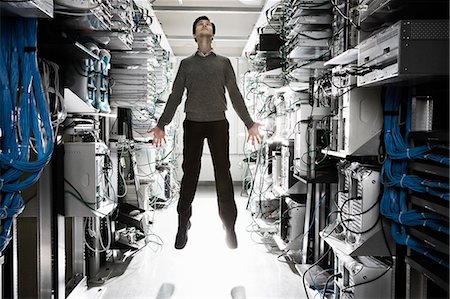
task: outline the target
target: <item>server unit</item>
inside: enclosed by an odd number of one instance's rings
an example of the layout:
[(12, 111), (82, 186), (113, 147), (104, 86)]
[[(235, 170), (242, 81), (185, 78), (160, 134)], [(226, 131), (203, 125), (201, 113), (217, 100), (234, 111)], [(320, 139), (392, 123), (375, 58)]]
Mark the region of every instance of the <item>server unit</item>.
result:
[(22, 17), (40, 17), (53, 18), (53, 13), (54, 5), (52, 0), (31, 0), (27, 1), (19, 0), (11, 0), (7, 1), (0, 1), (0, 11), (4, 11), (8, 13), (16, 14)]
[(347, 161), (339, 165), (339, 191), (336, 202), (339, 215), (334, 223), (332, 223), (320, 233), (327, 243), (334, 248), (348, 255), (367, 255), (384, 256), (389, 253), (389, 244), (386, 244), (381, 227), (378, 198), (380, 190), (380, 172), (363, 166), (356, 162), (351, 163)]
[(330, 107), (312, 107), (307, 100), (300, 100), (300, 109), (297, 110), (296, 117), (298, 130), (296, 130), (294, 145), (294, 166), (295, 174), (302, 177), (307, 177), (315, 172), (315, 160), (310, 158), (311, 153), (315, 152), (316, 144), (313, 142), (316, 136), (317, 132), (315, 124), (319, 121), (330, 115)]
[(335, 279), (335, 299), (342, 299), (377, 298), (389, 299), (394, 297), (393, 286), (393, 271), (391, 266), (371, 256), (366, 256), (352, 257), (345, 255), (341, 252), (335, 250), (335, 274), (339, 273), (343, 276)]
[(304, 231), (304, 223), (306, 208), (306, 204), (303, 202), (299, 202), (289, 197), (279, 199), (282, 201), (281, 206), (281, 218), (280, 225), (281, 223), (280, 235), (281, 239), (287, 244), (285, 249), (296, 250), (301, 250), (303, 241)]
[(118, 190), (111, 183), (109, 176), (108, 168), (113, 166), (107, 165), (109, 151), (106, 145), (102, 142), (92, 142), (86, 143), (76, 142), (65, 144), (64, 170), (65, 188), (65, 210), (66, 216), (73, 217), (73, 216), (88, 217), (98, 216), (103, 217), (112, 211), (116, 206), (116, 196), (113, 190)]
[(350, 74), (352, 67), (345, 68), (339, 67), (335, 67), (333, 71), (332, 95), (336, 98), (337, 103), (332, 121), (330, 136), (331, 143), (330, 149), (343, 156), (352, 155), (377, 155), (379, 144), (383, 120), (383, 112), (381, 102), (381, 88), (377, 87), (355, 88), (357, 79), (356, 76)]
[(282, 146), (281, 153), (281, 162), (282, 160), (281, 169), (281, 187), (285, 190), (289, 190), (297, 181), (297, 180), (293, 175), (294, 152), (294, 140), (289, 140), (287, 146), (287, 144)]
[(449, 25), (448, 20), (402, 20), (387, 28), (361, 42), (358, 46), (358, 67), (366, 69), (366, 73), (359, 76), (357, 80), (358, 86), (373, 84), (385, 84), (410, 79), (441, 75), (448, 75), (449, 55), (448, 57), (449, 47), (448, 43), (449, 35)]

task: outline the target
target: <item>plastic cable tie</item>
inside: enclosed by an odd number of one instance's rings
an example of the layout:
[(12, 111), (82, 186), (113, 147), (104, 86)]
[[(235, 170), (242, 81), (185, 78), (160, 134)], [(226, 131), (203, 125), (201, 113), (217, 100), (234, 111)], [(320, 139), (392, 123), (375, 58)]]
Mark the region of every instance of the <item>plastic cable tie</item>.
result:
[(13, 237), (4, 236), (0, 235), (0, 240), (4, 240), (6, 243), (10, 243), (9, 242), (12, 238)]
[(410, 237), (408, 234), (406, 237), (405, 244), (408, 245), (408, 240), (409, 242)]
[(0, 178), (0, 190), (2, 190), (4, 182), (4, 179)]
[(7, 218), (8, 214), (8, 210), (6, 206), (4, 206), (0, 208), (1, 213), (0, 214), (0, 219), (4, 219)]
[(410, 148), (407, 148), (406, 150), (406, 154), (409, 160), (410, 158), (411, 160), (410, 152)]
[(400, 212), (398, 216), (398, 222), (401, 224), (403, 224), (401, 218), (403, 212)]
[(403, 183), (403, 181), (406, 176), (406, 174), (403, 174), (401, 180), (400, 181), (400, 185), (403, 189), (404, 188)]

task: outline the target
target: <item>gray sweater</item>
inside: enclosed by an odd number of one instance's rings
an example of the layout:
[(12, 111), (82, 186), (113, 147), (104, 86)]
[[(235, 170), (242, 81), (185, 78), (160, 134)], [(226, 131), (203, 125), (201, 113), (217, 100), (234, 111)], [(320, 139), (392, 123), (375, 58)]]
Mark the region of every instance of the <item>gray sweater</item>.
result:
[(195, 52), (195, 54), (182, 60), (172, 88), (172, 92), (168, 99), (164, 110), (158, 122), (157, 126), (162, 129), (171, 121), (177, 108), (181, 102), (185, 87), (187, 90), (187, 98), (185, 106), (186, 120), (202, 122), (224, 120), (227, 107), (225, 92), (225, 86), (230, 96), (233, 106), (238, 115), (249, 129), (254, 123), (248, 111), (237, 85), (235, 75), (230, 61), (228, 58), (212, 53), (204, 58)]

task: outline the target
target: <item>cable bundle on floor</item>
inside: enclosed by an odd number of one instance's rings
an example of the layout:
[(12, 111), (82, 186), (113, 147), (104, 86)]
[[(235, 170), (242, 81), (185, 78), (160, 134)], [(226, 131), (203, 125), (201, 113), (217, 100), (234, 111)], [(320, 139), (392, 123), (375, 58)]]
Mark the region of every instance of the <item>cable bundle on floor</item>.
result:
[(423, 255), (448, 268), (449, 264), (448, 261), (442, 258), (435, 252), (431, 246), (420, 240), (408, 234), (406, 228), (408, 226), (424, 226), (437, 231), (449, 234), (448, 220), (446, 218), (434, 213), (425, 213), (415, 210), (409, 209), (407, 200), (408, 190), (430, 194), (449, 201), (449, 184), (423, 179), (414, 175), (407, 175), (407, 168), (408, 160), (417, 158), (424, 159), (427, 155), (434, 157), (434, 154), (428, 153), (434, 148), (438, 148), (443, 146), (438, 145), (409, 148), (406, 141), (410, 128), (411, 111), (409, 105), (406, 115), (406, 139), (402, 136), (399, 123), (401, 100), (400, 88), (391, 87), (386, 89), (384, 109), (384, 138), (387, 155), (387, 157), (382, 169), (384, 191), (381, 202), (380, 211), (384, 216), (393, 221), (391, 228), (391, 232), (396, 242), (400, 244), (408, 246), (415, 251)]
[(2, 197), (0, 209), (1, 230), (0, 237), (0, 252), (5, 249), (11, 238), (12, 220), (23, 211), (24, 205), (21, 191), (29, 187), (37, 181), (44, 168), (51, 159), (54, 139), (48, 104), (44, 96), (37, 61), (37, 19), (29, 18), (2, 18), (0, 36), (1, 40), (0, 69), (0, 81), (2, 88), (0, 96), (1, 103), (0, 107), (1, 145), (0, 160), (2, 171), (0, 178), (0, 188), (2, 192)]

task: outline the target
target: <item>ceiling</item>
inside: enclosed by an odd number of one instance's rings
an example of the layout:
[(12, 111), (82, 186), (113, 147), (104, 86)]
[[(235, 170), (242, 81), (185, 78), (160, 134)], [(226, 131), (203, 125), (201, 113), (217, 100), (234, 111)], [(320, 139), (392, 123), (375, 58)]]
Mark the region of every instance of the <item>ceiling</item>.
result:
[(205, 15), (216, 25), (216, 32), (213, 43), (213, 47), (218, 54), (230, 57), (237, 57), (241, 56), (244, 48), (260, 15), (262, 9), (266, 1), (262, 0), (222, 0), (218, 1), (196, 0), (157, 0), (153, 2), (153, 10), (160, 23), (175, 56), (185, 57), (194, 53), (197, 49), (197, 45), (192, 36), (192, 24), (195, 19), (200, 16)]

